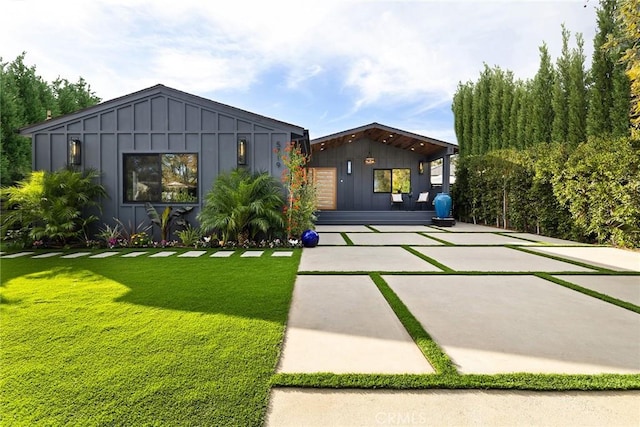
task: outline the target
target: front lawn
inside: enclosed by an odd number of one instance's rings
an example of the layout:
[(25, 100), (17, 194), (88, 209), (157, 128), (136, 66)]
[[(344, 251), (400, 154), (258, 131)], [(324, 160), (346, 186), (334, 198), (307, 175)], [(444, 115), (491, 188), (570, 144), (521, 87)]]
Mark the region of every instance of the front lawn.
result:
[(300, 252), (296, 250), (293, 257), (227, 258), (153, 258), (61, 259), (57, 257), (44, 259), (19, 258), (2, 260), (0, 355), (1, 425), (231, 425), (255, 426), (261, 424), (268, 401), (269, 384), (278, 359)]

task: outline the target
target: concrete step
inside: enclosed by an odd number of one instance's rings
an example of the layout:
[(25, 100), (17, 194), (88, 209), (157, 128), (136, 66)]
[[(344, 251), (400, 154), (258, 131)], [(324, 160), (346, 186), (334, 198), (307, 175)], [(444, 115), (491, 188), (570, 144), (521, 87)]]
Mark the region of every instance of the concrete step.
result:
[(388, 211), (322, 211), (317, 214), (318, 218), (317, 225), (365, 225), (369, 224), (386, 225), (430, 225), (435, 214), (435, 211), (421, 211), (415, 210), (411, 211), (392, 210)]

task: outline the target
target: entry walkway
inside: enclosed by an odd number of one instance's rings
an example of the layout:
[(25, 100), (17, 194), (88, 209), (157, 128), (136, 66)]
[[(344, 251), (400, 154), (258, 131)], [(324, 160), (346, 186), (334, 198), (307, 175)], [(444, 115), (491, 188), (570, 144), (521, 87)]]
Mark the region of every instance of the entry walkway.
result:
[[(320, 247), (303, 250), (278, 372), (287, 373), (432, 374), (433, 369), (406, 332), (368, 273), (377, 272), (454, 363), (460, 374), (538, 373), (559, 374), (640, 373), (640, 314), (567, 287), (576, 286), (638, 306), (640, 298), (640, 253), (605, 247), (582, 245), (573, 242), (469, 224), (458, 224), (451, 228), (416, 226), (319, 226)], [(422, 390), (416, 391), (273, 388), (266, 423), (270, 426), (435, 425), (640, 425), (640, 391), (616, 392), (540, 392), (484, 390)]]

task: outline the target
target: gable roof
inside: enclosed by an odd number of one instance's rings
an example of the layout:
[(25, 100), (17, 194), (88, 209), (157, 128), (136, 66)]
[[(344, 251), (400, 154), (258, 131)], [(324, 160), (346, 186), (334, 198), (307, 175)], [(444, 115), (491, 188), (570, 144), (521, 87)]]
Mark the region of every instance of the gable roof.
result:
[(387, 126), (379, 123), (373, 122), (373, 123), (356, 128), (315, 139), (311, 141), (311, 149), (312, 153), (354, 142), (360, 139), (368, 139), (379, 143), (388, 145), (422, 154), (428, 157), (436, 154), (444, 148), (452, 154), (458, 153), (458, 146), (454, 144)]
[(284, 128), (302, 136), (306, 130), (302, 127), (264, 116), (234, 107), (159, 84), (157, 85), (94, 105), (75, 112), (23, 127), (19, 131), (22, 136), (29, 136), (33, 133), (58, 128), (64, 124), (98, 114), (118, 106), (131, 103), (152, 96), (163, 95), (205, 108), (250, 120), (268, 127), (272, 127), (280, 129)]

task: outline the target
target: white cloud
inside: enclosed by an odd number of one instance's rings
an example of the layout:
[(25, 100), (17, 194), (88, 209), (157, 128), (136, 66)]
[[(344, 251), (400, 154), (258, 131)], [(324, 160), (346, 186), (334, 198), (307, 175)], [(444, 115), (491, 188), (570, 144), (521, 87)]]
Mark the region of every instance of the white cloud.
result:
[[(553, 57), (560, 52), (560, 24), (564, 21), (571, 32), (584, 32), (586, 54), (589, 59), (596, 24), (593, 6), (581, 0), (551, 1), (361, 1), (316, 0), (259, 2), (242, 0), (223, 2), (158, 0), (46, 1), (10, 0), (3, 8), (4, 21), (0, 31), (3, 61), (10, 61), (22, 51), (27, 51), (27, 63), (36, 65), (39, 73), (48, 81), (60, 76), (73, 80), (82, 75), (102, 98), (109, 99), (159, 82), (204, 96), (213, 96), (220, 91), (250, 91), (274, 70), (281, 74), (282, 99), (302, 92), (311, 97), (316, 80), (339, 82), (334, 89), (343, 106), (318, 105), (316, 120), (325, 122), (375, 106), (400, 108), (409, 105), (411, 115), (428, 114), (435, 109), (446, 109), (459, 81), (476, 80), (484, 62), (513, 70), (516, 77), (531, 78), (538, 67), (538, 46), (545, 40)], [(330, 94), (324, 93), (314, 99), (331, 99)]]

